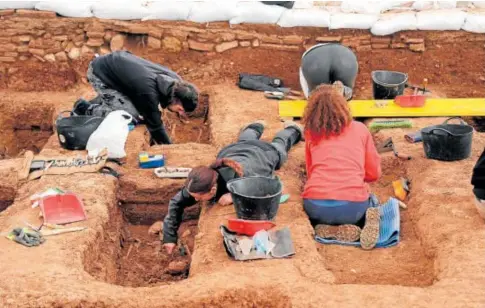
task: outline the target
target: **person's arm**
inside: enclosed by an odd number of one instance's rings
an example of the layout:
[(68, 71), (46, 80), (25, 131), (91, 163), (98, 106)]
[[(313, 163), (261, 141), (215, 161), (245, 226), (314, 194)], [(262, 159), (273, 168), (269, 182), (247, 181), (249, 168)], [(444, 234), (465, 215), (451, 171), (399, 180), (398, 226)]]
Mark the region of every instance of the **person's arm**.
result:
[(368, 183), (375, 182), (380, 178), (381, 174), (381, 159), (379, 154), (376, 148), (371, 135), (368, 130), (365, 143), (365, 174), (364, 181)]
[(177, 233), (181, 223), (183, 214), (185, 208), (195, 204), (196, 200), (192, 197), (185, 188), (180, 191), (170, 200), (168, 208), (168, 213), (164, 219), (163, 228), (163, 243), (177, 243), (177, 239), (178, 237)]
[(158, 144), (170, 144), (172, 143), (168, 134), (166, 131), (161, 118), (162, 115), (158, 107), (158, 96), (153, 93), (149, 94), (143, 94), (136, 98), (139, 102), (136, 105), (140, 113), (143, 117), (148, 130), (154, 142)]

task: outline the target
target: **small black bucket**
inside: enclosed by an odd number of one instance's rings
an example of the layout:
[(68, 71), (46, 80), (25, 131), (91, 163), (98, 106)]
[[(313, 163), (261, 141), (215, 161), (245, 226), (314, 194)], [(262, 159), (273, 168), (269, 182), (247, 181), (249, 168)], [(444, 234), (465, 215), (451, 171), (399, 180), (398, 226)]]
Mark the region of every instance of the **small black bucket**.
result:
[[(59, 114), (56, 120), (55, 125), (60, 144), (64, 148), (70, 150), (83, 150), (86, 148), (87, 142), (92, 133), (96, 130), (104, 119), (103, 117), (89, 116), (73, 116), (70, 111), (64, 111)], [(65, 113), (70, 113), (71, 116), (67, 117), (61, 116)]]
[(406, 84), (408, 80), (408, 75), (404, 73), (392, 71), (372, 71), (373, 95), (374, 99), (394, 99), (397, 95), (403, 95)]
[(246, 177), (235, 179), (227, 183), (227, 188), (231, 193), (237, 216), (239, 219), (254, 220), (272, 220), (276, 215), (279, 208), (280, 199), (282, 192), (282, 185), (278, 178), (258, 177)]
[[(453, 161), (465, 159), (470, 157), (472, 144), (473, 128), (458, 117), (454, 117), (446, 120), (443, 124), (427, 127), (421, 130), (423, 145), (426, 157), (430, 159), (434, 159), (444, 161)], [(460, 124), (447, 124), (450, 119), (460, 119)]]

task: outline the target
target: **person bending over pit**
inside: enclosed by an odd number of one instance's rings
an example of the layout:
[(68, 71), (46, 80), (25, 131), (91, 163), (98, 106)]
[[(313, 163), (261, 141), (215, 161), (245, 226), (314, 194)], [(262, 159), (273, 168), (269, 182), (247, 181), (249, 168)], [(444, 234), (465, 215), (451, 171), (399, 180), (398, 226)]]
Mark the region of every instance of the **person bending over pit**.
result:
[(353, 89), (358, 71), (358, 63), (355, 54), (348, 48), (342, 45), (334, 43), (324, 43), (315, 45), (309, 49), (303, 54), (299, 73), (300, 77), (300, 84), (306, 98), (308, 98), (311, 92), (318, 86), (322, 84), (332, 84), (336, 85), (347, 100), (351, 100), (353, 93)]
[(259, 176), (272, 177), (275, 170), (279, 169), (287, 160), (289, 150), (302, 139), (302, 130), (298, 124), (290, 121), (285, 122), (285, 128), (276, 134), (271, 143), (259, 140), (264, 130), (264, 121), (257, 121), (246, 126), (242, 129), (237, 142), (227, 146), (218, 153), (216, 161), (208, 167), (204, 166), (196, 167), (190, 172), (183, 188), (170, 200), (168, 212), (163, 225), (163, 238), (164, 246), (168, 253), (172, 252), (177, 242), (177, 232), (181, 223), (184, 209), (194, 204), (198, 201), (208, 201), (217, 202), (222, 205), (228, 205), (232, 203), (232, 198), (226, 186), (227, 182), (238, 177)]
[[(304, 208), (313, 225), (317, 225), (316, 230), (317, 235), (326, 238), (337, 238), (344, 235), (341, 240), (356, 241), (360, 238), (362, 247), (368, 249), (373, 248), (377, 242), (379, 230), (379, 213), (375, 196), (371, 195), (367, 183), (376, 181), (381, 175), (380, 157), (374, 144), (372, 136), (366, 126), (359, 122), (353, 121), (346, 100), (330, 85), (321, 85), (312, 92), (303, 116), (305, 144), (305, 151), (307, 178), (302, 195), (304, 199)], [(361, 229), (357, 225), (362, 226), (365, 219), (365, 225), (361, 235)], [(340, 227), (331, 227), (336, 225)]]
[(92, 115), (104, 117), (113, 110), (124, 110), (133, 116), (135, 124), (145, 122), (152, 138), (152, 143), (163, 144), (170, 144), (171, 142), (162, 122), (159, 107), (179, 114), (179, 116), (185, 117), (185, 112), (191, 112), (196, 109), (198, 102), (198, 92), (194, 85), (184, 81), (180, 76), (166, 67), (146, 60), (136, 56), (127, 51), (117, 51), (106, 55), (97, 57), (89, 64), (87, 75), (88, 80), (98, 94), (97, 98), (90, 103), (79, 99), (74, 106), (74, 113), (80, 115)]

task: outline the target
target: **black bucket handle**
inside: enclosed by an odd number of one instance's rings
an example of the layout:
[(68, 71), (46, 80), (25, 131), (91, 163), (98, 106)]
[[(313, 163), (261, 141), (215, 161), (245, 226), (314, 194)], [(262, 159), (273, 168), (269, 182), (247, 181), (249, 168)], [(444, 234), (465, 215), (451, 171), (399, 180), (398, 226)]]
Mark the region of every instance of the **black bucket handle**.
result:
[(459, 119), (460, 123), (460, 125), (467, 126), (469, 125), (460, 117), (458, 116), (454, 116), (456, 117), (451, 117), (444, 121), (443, 124), (448, 124), (449, 121), (455, 119)]
[[(73, 112), (68, 110), (64, 111), (61, 111), (58, 115), (56, 119), (56, 122), (60, 120), (66, 118), (61, 115), (68, 113), (69, 113), (70, 116), (73, 116)], [(84, 123), (83, 125), (85, 125), (98, 118), (100, 118), (96, 116), (93, 116), (85, 122)]]
[(437, 128), (439, 127), (435, 128), (434, 128), (429, 131), (429, 134), (433, 134), (433, 132), (437, 130), (446, 132), (447, 133), (452, 136), (463, 136), (460, 134), (461, 135), (451, 133), (451, 132), (443, 128)]

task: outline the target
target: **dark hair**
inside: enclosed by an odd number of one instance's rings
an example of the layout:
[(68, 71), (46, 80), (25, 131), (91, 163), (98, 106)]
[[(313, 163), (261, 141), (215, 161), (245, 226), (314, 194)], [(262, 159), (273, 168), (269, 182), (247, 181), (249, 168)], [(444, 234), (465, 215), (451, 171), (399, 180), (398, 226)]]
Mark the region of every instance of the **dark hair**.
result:
[(172, 88), (172, 96), (179, 99), (181, 102), (183, 107), (186, 112), (190, 112), (194, 111), (197, 107), (198, 103), (198, 91), (195, 86), (189, 83), (185, 82), (175, 82)]
[(204, 166), (200, 166), (193, 168), (189, 174), (185, 184), (186, 189), (191, 193), (202, 193), (202, 194), (210, 192), (211, 188), (216, 184), (218, 176), (216, 169), (225, 166), (232, 168), (240, 178), (243, 176), (243, 172), (242, 168), (240, 164), (230, 159), (222, 158), (223, 159), (218, 159), (214, 162), (208, 167)]
[(304, 111), (303, 120), (305, 131), (308, 131), (315, 139), (319, 139), (323, 137), (328, 137), (334, 135), (340, 135), (343, 131), (352, 121), (352, 117), (347, 102), (343, 96), (335, 90), (334, 86), (328, 85), (320, 85), (312, 92), (308, 100), (308, 103)]

